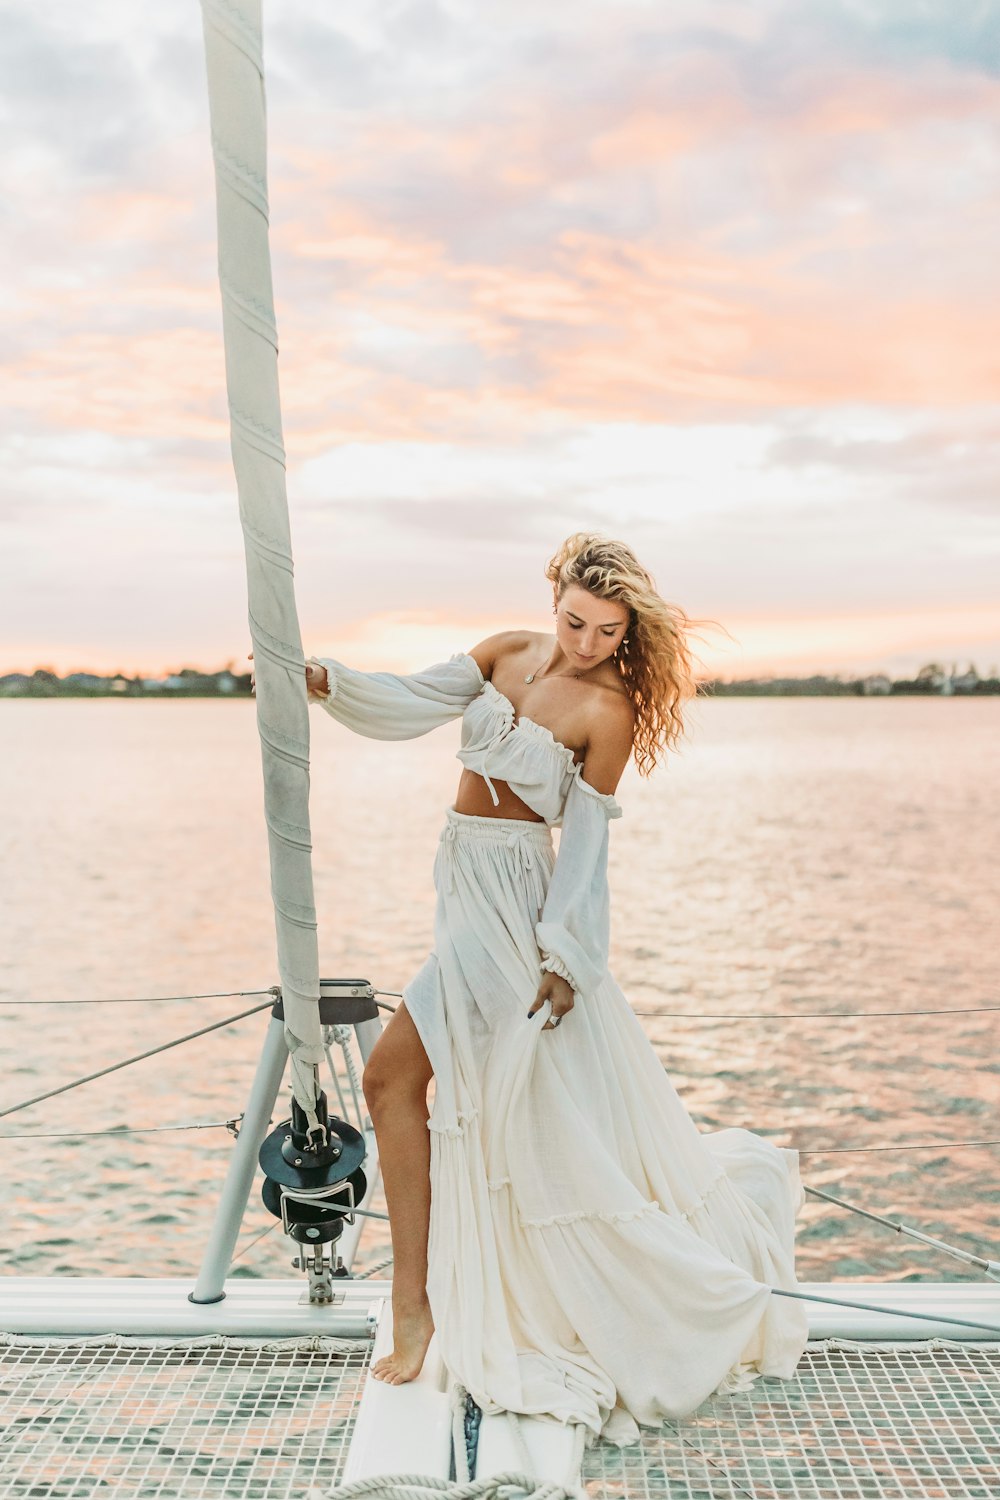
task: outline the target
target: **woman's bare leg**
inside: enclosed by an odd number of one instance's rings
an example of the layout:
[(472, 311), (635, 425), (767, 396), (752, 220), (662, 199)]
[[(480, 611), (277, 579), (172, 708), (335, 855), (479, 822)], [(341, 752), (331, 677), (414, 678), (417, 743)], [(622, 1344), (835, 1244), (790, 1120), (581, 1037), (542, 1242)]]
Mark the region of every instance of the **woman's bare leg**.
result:
[(363, 1088), (377, 1138), (380, 1164), (390, 1222), (394, 1262), (392, 1302), (394, 1347), (391, 1355), (374, 1362), (372, 1375), (389, 1383), (403, 1383), (418, 1375), (434, 1328), (426, 1291), (428, 1230), (430, 1202), (430, 1146), (428, 1130), (427, 1088), (433, 1073), (415, 1026), (402, 1001), (371, 1053), (364, 1073)]

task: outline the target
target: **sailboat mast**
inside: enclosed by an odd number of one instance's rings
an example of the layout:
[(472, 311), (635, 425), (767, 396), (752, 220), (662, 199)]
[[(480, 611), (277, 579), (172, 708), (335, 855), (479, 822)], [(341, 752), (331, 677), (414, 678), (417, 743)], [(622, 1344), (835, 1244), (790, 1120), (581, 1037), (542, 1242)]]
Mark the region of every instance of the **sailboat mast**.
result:
[(267, 150), (261, 0), (202, 0), (217, 206), (219, 268), (232, 453), (245, 546), (249, 623), (254, 652), (256, 696), (279, 970), (294, 1095), (314, 1128), (323, 1050), (319, 1009), (318, 950), (309, 822), (309, 728), (303, 651), (295, 601), (277, 365), (277, 339), (268, 233)]

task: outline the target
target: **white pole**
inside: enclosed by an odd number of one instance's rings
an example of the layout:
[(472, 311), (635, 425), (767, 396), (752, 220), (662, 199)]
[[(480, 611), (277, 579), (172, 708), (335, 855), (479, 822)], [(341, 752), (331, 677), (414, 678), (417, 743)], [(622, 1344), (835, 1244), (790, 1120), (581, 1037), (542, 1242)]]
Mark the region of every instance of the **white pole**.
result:
[(195, 1288), (188, 1298), (193, 1303), (214, 1303), (225, 1298), (225, 1283), (257, 1168), (259, 1151), (267, 1132), (286, 1067), (288, 1055), (282, 1022), (272, 1017), (269, 1023), (260, 1060), (230, 1162)]

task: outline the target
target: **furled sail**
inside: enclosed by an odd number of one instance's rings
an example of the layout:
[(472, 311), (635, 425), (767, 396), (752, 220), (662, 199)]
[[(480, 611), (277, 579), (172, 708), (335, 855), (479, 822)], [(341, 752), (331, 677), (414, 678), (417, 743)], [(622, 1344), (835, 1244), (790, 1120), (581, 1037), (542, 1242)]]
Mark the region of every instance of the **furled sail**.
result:
[(253, 647), (278, 963), (295, 1097), (316, 1126), (317, 1068), (323, 1057), (319, 1007), (317, 924), (314, 904), (309, 817), (309, 727), (303, 652), (295, 602), (277, 368), (277, 345), (268, 236), (265, 93), (262, 53), (261, 0), (202, 0), (216, 184), (219, 264), (232, 451), (246, 554), (249, 623)]

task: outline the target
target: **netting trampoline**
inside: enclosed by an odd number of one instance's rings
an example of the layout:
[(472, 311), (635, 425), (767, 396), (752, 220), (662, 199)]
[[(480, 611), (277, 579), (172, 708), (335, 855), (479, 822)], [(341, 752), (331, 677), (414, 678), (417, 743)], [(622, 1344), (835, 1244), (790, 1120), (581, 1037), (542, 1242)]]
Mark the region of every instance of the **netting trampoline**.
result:
[(995, 1500), (1000, 1493), (1000, 1343), (960, 1343), (941, 1340), (873, 1344), (834, 1339), (809, 1345), (792, 1380), (759, 1380), (750, 1391), (708, 1400), (695, 1413), (623, 1449), (599, 1443), (584, 1458), (584, 1483), (593, 1500), (746, 1500), (873, 1500), (877, 1498)]
[[(258, 1341), (211, 1338), (183, 1341), (18, 1339), (0, 1348), (0, 1491), (11, 1500), (67, 1500), (110, 1493), (189, 1500), (275, 1500), (339, 1481), (370, 1356), (370, 1343), (317, 1338), (306, 1340)], [(600, 1443), (585, 1453), (582, 1482), (593, 1500), (871, 1500), (881, 1496), (902, 1500), (995, 1500), (1000, 1491), (1000, 1343), (932, 1341), (873, 1344), (834, 1339), (810, 1344), (792, 1381), (761, 1380), (749, 1391), (711, 1399), (688, 1418), (645, 1433), (641, 1442), (623, 1449)]]
[(74, 1342), (22, 1339), (0, 1348), (0, 1491), (7, 1500), (28, 1496), (51, 1500), (116, 1493), (131, 1496), (268, 1500), (303, 1493), (312, 1482), (336, 1480), (344, 1462), (372, 1346), (365, 1339), (346, 1350), (343, 1341), (319, 1338), (302, 1341), (243, 1341), (204, 1339), (171, 1344), (131, 1340)]

